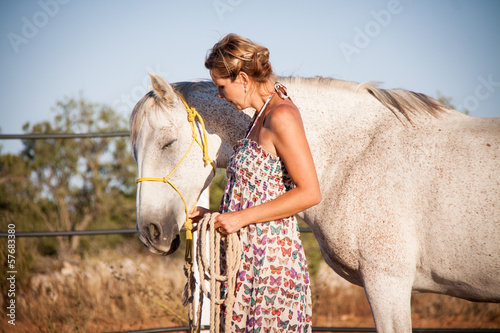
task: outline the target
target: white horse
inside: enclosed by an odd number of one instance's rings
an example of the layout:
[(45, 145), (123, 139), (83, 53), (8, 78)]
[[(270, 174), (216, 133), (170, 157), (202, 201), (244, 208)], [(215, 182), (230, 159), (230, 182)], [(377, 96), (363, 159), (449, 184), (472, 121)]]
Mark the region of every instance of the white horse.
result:
[[(348, 281), (364, 287), (379, 332), (411, 332), (411, 292), (429, 292), (440, 293), (475, 301), (500, 302), (500, 118), (482, 119), (468, 116), (446, 108), (427, 96), (403, 90), (383, 90), (370, 85), (320, 78), (290, 78), (282, 80), (301, 112), (320, 181), (323, 199), (322, 203), (304, 212), (301, 217), (309, 224), (319, 244), (326, 263)], [(170, 85), (159, 76), (152, 74), (153, 89), (138, 102), (131, 117), (131, 139), (140, 177), (163, 177), (179, 166), (167, 179), (173, 186), (159, 182), (140, 182), (137, 193), (137, 228), (140, 239), (155, 253), (169, 254), (179, 247), (179, 232), (186, 218), (186, 207), (193, 207), (201, 191), (208, 186), (212, 178), (212, 168), (202, 160), (202, 151), (195, 145), (182, 160), (192, 141), (192, 131), (187, 118), (186, 108), (178, 95), (182, 93), (190, 107), (195, 107), (204, 119), (207, 132), (208, 154), (217, 167), (225, 168), (236, 140), (244, 136), (254, 110), (239, 111), (217, 96), (217, 91), (211, 82), (187, 82)], [(198, 122), (194, 132), (201, 138), (202, 128)]]

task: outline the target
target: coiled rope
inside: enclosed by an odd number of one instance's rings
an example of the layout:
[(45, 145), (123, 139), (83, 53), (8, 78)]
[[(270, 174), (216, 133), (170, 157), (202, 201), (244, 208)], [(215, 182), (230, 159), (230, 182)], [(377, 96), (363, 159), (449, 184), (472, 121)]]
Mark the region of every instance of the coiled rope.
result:
[[(195, 306), (194, 302), (195, 282), (193, 267), (192, 262), (186, 261), (184, 271), (187, 278), (187, 282), (184, 290), (183, 303), (185, 306), (189, 304), (189, 324), (191, 332), (200, 332), (201, 313), (203, 304), (203, 296), (206, 296), (210, 301), (210, 332), (215, 333), (219, 332), (221, 328), (221, 312), (225, 311), (224, 332), (231, 332), (232, 310), (236, 299), (235, 294), (237, 274), (240, 264), (242, 251), (239, 238), (236, 232), (225, 236), (221, 235), (214, 227), (214, 221), (218, 213), (208, 213), (198, 224), (198, 232), (199, 236), (196, 245), (196, 261), (198, 268), (200, 293), (199, 291), (198, 309), (196, 315), (194, 310)], [(226, 258), (221, 258), (221, 243), (224, 247)], [(209, 281), (210, 287), (208, 291), (205, 281)], [(209, 248), (209, 253), (207, 256), (207, 244)]]

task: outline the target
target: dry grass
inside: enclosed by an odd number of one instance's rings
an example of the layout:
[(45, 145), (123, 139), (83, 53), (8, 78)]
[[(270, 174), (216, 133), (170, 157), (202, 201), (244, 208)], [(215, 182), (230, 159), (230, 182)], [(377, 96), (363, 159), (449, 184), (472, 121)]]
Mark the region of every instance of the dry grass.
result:
[[(351, 284), (340, 277), (323, 262), (320, 266), (317, 278), (312, 281), (313, 301), (314, 324), (318, 326), (345, 326), (374, 327), (369, 306), (362, 288)], [(413, 294), (412, 299), (412, 319), (413, 327), (430, 328), (500, 328), (500, 304), (471, 302), (465, 300), (437, 294)]]
[(183, 262), (179, 258), (163, 257), (150, 254), (147, 250), (133, 251), (121, 249), (122, 251), (105, 251), (97, 257), (84, 260), (66, 261), (62, 263), (45, 259), (40, 264), (46, 267), (45, 271), (32, 275), (17, 297), (16, 322), (17, 332), (95, 332), (129, 330), (138, 327), (148, 328), (153, 327), (178, 326), (187, 325), (187, 310), (181, 304), (181, 295), (185, 282), (183, 271)]
[[(54, 260), (39, 258), (37, 272), (30, 277), (17, 296), (17, 307), (16, 332), (104, 332), (186, 325), (187, 311), (181, 304), (181, 295), (185, 280), (182, 270), (183, 261), (180, 255), (175, 258), (152, 255), (145, 249), (134, 245), (115, 250), (102, 252), (92, 258), (61, 263)], [(319, 268), (317, 276), (313, 281), (314, 326), (346, 326), (373, 327), (370, 310), (362, 288), (351, 285), (339, 277), (323, 263)], [(500, 328), (500, 304), (474, 303), (438, 295), (414, 295), (413, 302), (413, 327), (467, 327)], [(3, 332), (13, 332), (4, 319), (1, 328)]]

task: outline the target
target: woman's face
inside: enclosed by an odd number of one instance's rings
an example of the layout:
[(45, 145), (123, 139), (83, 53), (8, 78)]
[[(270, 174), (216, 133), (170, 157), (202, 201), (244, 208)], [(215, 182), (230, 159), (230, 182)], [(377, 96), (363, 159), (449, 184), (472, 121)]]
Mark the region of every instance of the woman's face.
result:
[(222, 79), (212, 76), (212, 80), (218, 89), (218, 94), (219, 98), (224, 98), (231, 104), (240, 110), (248, 107), (245, 102), (246, 98), (245, 88), (243, 84), (240, 75), (233, 81), (230, 79)]

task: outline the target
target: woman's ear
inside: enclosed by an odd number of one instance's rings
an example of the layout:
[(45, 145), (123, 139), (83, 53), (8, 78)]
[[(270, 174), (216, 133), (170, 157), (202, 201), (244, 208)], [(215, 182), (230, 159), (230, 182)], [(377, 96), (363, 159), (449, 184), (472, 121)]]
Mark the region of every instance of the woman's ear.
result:
[(239, 72), (238, 77), (239, 77), (242, 84), (244, 85), (248, 85), (249, 81), (249, 76), (244, 72)]
[(245, 91), (245, 94), (248, 90), (250, 79), (248, 75), (244, 72), (239, 72), (238, 77), (240, 81), (240, 82), (243, 86)]

